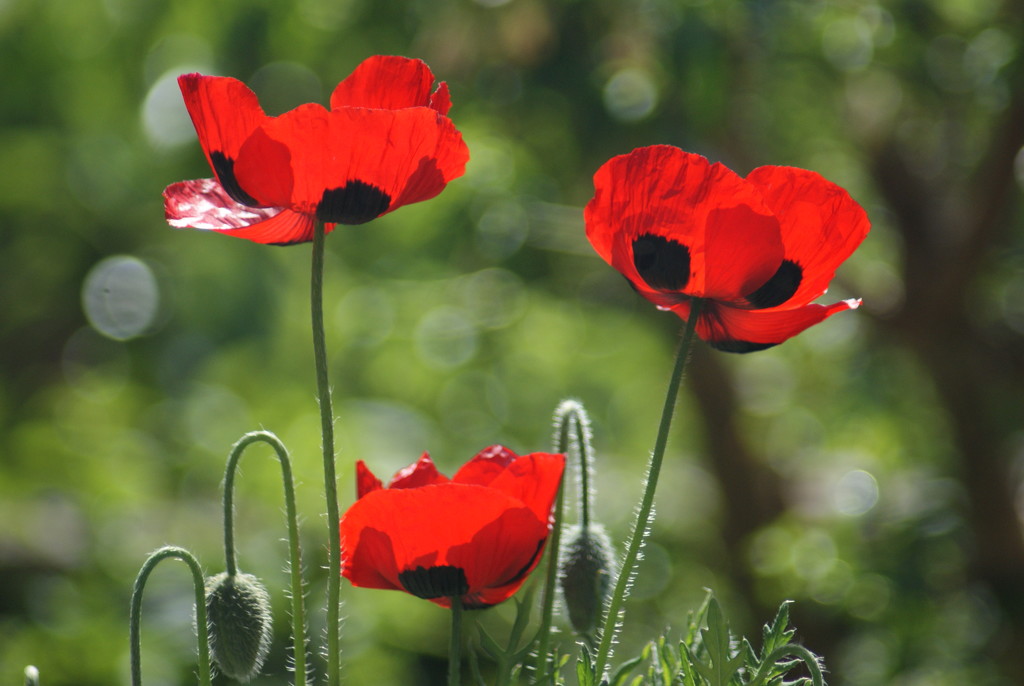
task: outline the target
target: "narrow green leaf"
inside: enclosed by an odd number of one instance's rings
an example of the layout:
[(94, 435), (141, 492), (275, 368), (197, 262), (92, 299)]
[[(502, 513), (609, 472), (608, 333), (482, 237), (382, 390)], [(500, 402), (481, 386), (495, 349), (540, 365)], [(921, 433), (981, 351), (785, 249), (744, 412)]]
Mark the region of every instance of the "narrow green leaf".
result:
[(528, 588), (518, 596), (514, 598), (516, 605), (516, 617), (509, 638), (509, 646), (510, 650), (515, 648), (518, 644), (529, 622), (533, 605), (533, 599), (535, 595), (537, 586), (536, 584), (530, 584)]
[(702, 686), (703, 682), (699, 675), (699, 671), (697, 667), (699, 661), (691, 649), (691, 645), (684, 642), (680, 644), (680, 654), (686, 664), (683, 668), (683, 686)]
[(642, 656), (638, 656), (623, 663), (614, 671), (610, 680), (610, 686), (619, 686), (623, 683), (630, 673), (642, 660)]
[(478, 624), (481, 642), (481, 646), (485, 653), (493, 660), (498, 661), (505, 657), (504, 651), (495, 640), (487, 631), (483, 626)]
[(582, 644), (580, 654), (577, 660), (577, 665), (576, 669), (579, 686), (593, 686), (595, 682), (594, 666), (592, 657), (590, 651), (585, 644)]
[(473, 678), (478, 686), (486, 686), (486, 683), (480, 671), (477, 647), (474, 644), (468, 652), (468, 660)]
[(713, 597), (713, 592), (709, 589), (705, 589), (706, 594), (700, 607), (695, 611), (689, 613), (688, 618), (688, 629), (686, 637), (684, 639), (687, 645), (693, 646), (699, 635), (700, 630), (704, 623), (710, 602)]

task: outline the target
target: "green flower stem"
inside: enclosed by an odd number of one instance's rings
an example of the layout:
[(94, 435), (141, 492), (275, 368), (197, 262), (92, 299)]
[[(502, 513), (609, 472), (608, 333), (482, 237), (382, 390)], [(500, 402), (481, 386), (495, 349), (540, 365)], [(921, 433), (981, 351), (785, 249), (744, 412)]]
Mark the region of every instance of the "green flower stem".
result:
[(684, 330), (676, 355), (654, 449), (650, 459), (643, 495), (630, 534), (623, 563), (606, 612), (596, 659), (594, 673), (601, 678), (607, 669), (616, 635), (621, 627), (624, 602), (637, 571), (639, 554), (649, 533), (655, 493), (681, 382), (703, 302), (699, 299), (694, 299), (691, 304), (690, 316), (685, 325)]
[(301, 554), (296, 503), (290, 457), (286, 448), (276, 435), (268, 431), (254, 431), (246, 434), (234, 444), (230, 452), (225, 472), (223, 504), (224, 514), (224, 535), (226, 570), (231, 577), (237, 573), (236, 555), (234, 541), (234, 484), (237, 466), (246, 447), (256, 442), (265, 442), (274, 448), (281, 466), (284, 489), (290, 558), (294, 676), (296, 686), (306, 685), (307, 659), (306, 655), (307, 637), (304, 602)]
[[(574, 431), (572, 441), (579, 453), (579, 492), (578, 496), (579, 516), (579, 525), (583, 531), (588, 531), (590, 523), (590, 511), (593, 500), (593, 490), (590, 485), (593, 459), (592, 448), (590, 437), (589, 421), (581, 405), (580, 406), (571, 413), (567, 419)], [(569, 450), (567, 444), (565, 450)]]
[(174, 546), (165, 546), (152, 553), (143, 565), (135, 581), (130, 603), (130, 665), (132, 686), (141, 686), (141, 606), (145, 585), (151, 572), (160, 561), (169, 558), (178, 558), (188, 565), (192, 574), (195, 597), (195, 607), (197, 634), (199, 678), (201, 686), (211, 686), (210, 656), (205, 603), (205, 581), (203, 572), (196, 558), (187, 550)]
[(555, 506), (553, 526), (547, 555), (548, 559), (542, 600), (541, 625), (537, 637), (537, 646), (532, 683), (540, 683), (549, 668), (548, 654), (553, 617), (554, 603), (559, 565), (561, 534), (564, 509), (564, 473), (559, 488)]
[(451, 596), (451, 611), (452, 619), (449, 650), (448, 686), (460, 686), (461, 651), (463, 612), (462, 602), (460, 596)]
[[(554, 601), (558, 580), (562, 526), (564, 511), (565, 473), (559, 488), (555, 507), (552, 534), (549, 548), (544, 590), (541, 607), (541, 624), (536, 638), (537, 644), (532, 683), (539, 683), (544, 677), (550, 667), (548, 657), (551, 629), (553, 623)], [(581, 454), (581, 461), (588, 458), (583, 454), (589, 451), (590, 446), (583, 420), (579, 417), (583, 409), (576, 401), (566, 400), (560, 404), (555, 413), (556, 433), (554, 443), (555, 453), (567, 454), (574, 442)], [(589, 482), (583, 481), (580, 489), (588, 488), (584, 484)], [(589, 507), (586, 511), (589, 523)]]
[(323, 282), (325, 233), (323, 223), (316, 221), (312, 251), (311, 286), (311, 305), (313, 344), (322, 434), (322, 446), (328, 526), (328, 557), (326, 625), (327, 645), (327, 681), (329, 686), (337, 686), (340, 682), (340, 605), (340, 522), (334, 452), (333, 414), (327, 366), (327, 359), (323, 315)]
[(590, 518), (591, 492), (589, 481), (589, 474), (590, 464), (584, 450), (581, 449), (580, 484), (579, 515), (580, 526), (583, 531), (589, 531)]

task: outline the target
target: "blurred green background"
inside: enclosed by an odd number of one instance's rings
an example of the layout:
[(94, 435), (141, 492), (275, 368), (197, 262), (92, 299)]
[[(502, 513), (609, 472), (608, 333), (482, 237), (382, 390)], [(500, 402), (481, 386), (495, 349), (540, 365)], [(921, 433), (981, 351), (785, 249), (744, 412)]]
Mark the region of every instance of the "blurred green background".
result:
[[(351, 501), (356, 458), (387, 475), (428, 451), (449, 474), (486, 444), (502, 442), (520, 453), (548, 449), (552, 408), (564, 397), (580, 398), (593, 415), (598, 457), (598, 514), (621, 542), (654, 436), (680, 322), (643, 301), (588, 247), (580, 210), (592, 194), (591, 175), (607, 158), (653, 142), (675, 144), (746, 172), (762, 163), (806, 166), (847, 188), (872, 217), (873, 231), (833, 284), (828, 300), (860, 295), (865, 304), (773, 349), (741, 357), (696, 350), (671, 439), (652, 542), (628, 611), (621, 658), (670, 624), (679, 626), (711, 586), (738, 630), (751, 634), (789, 597), (801, 641), (826, 658), (832, 685), (1024, 684), (1024, 545), (1021, 522), (1024, 463), (1024, 155), (1024, 7), (1013, 0), (400, 0), (2, 0), (0, 13), (0, 683), (20, 683), (23, 665), (37, 664), (46, 686), (127, 684), (127, 607), (132, 579), (148, 553), (163, 543), (192, 548), (211, 574), (221, 570), (219, 487), (227, 449), (244, 432), (263, 427), (279, 433), (296, 460), (314, 637), (322, 631), (325, 526), (308, 310), (309, 245), (279, 249), (165, 226), (160, 192), (173, 181), (210, 176), (173, 79), (187, 70), (235, 76), (252, 85), (272, 115), (305, 101), (325, 102), (333, 86), (368, 55), (394, 53), (423, 58), (452, 87), (453, 117), (472, 151), (467, 173), (436, 199), (328, 236), (326, 307), (344, 508)], [(407, 595), (346, 587), (343, 666), (350, 684), (441, 684), (449, 620), (444, 610)], [(272, 587), (279, 629), (263, 684), (285, 683), (287, 634), (281, 487), (270, 449), (253, 448), (239, 483), (239, 564)], [(195, 683), (190, 592), (184, 567), (168, 563), (154, 572), (143, 613), (143, 669), (148, 685)], [(512, 607), (483, 612), (481, 620), (500, 635)]]

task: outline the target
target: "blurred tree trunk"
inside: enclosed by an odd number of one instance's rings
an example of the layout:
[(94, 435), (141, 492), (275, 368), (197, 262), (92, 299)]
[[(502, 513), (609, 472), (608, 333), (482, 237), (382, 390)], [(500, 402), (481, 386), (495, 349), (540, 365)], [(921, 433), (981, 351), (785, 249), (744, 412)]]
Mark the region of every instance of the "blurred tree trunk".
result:
[[(1024, 400), (1024, 339), (1001, 323), (982, 321), (976, 296), (982, 289), (979, 282), (993, 266), (993, 256), (1011, 236), (1020, 195), (1014, 183), (1014, 159), (1024, 142), (1024, 89), (1019, 78), (1002, 122), (991, 134), (989, 145), (971, 179), (954, 184), (947, 176), (925, 180), (911, 171), (899, 142), (891, 138), (877, 147), (872, 166), (876, 182), (893, 213), (904, 241), (903, 277), (906, 296), (902, 311), (880, 322), (907, 345), (928, 372), (946, 412), (959, 460), (958, 476), (968, 497), (968, 520), (973, 536), (972, 574), (993, 592), (1005, 622), (1003, 633), (1006, 646), (1024, 646), (1024, 535), (1015, 505), (1016, 484), (1011, 475), (1011, 440), (1021, 428), (1021, 404)], [(1019, 675), (1024, 669), (1024, 655), (1011, 649), (1003, 657)]]

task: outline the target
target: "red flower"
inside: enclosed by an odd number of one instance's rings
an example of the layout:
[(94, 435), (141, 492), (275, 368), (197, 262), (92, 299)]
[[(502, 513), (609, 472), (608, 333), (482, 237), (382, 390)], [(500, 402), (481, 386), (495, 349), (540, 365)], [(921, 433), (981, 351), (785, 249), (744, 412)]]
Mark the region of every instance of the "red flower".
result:
[(778, 344), (836, 313), (859, 306), (861, 300), (846, 300), (827, 306), (809, 304), (824, 293), (838, 266), (852, 253), (870, 230), (865, 211), (842, 189), (813, 172), (790, 167), (768, 166), (757, 168), (744, 179), (719, 163), (674, 147), (661, 145), (637, 149), (607, 162), (594, 174), (595, 195), (585, 209), (587, 238), (602, 258), (625, 276), (641, 296), (687, 320), (693, 299), (704, 300), (696, 326), (697, 334), (717, 349), (733, 352), (751, 352)]
[(374, 56), (364, 61), (333, 90), (330, 110), (311, 102), (276, 117), (265, 116), (255, 94), (237, 79), (189, 74), (179, 77), (179, 85), (203, 149), (216, 178), (179, 182), (164, 190), (166, 220), (174, 227), (213, 230), (263, 243), (292, 244), (312, 240), (314, 221), (324, 221), (327, 233), (337, 224), (361, 224), (407, 204), (429, 199), (440, 193), (449, 181), (462, 175), (469, 155), (460, 133), (446, 115), (451, 103), (445, 82), (431, 92), (434, 76), (423, 61), (391, 56)]
[(501, 446), (491, 446), (466, 463), (451, 480), (438, 472), (426, 452), (416, 463), (397, 473), (386, 489), (360, 460), (357, 464), (357, 500), (341, 518), (342, 573), (354, 586), (405, 591), (449, 608), (451, 597), (460, 596), (465, 608), (482, 608), (501, 603), (515, 593), (538, 562), (550, 529), (551, 510), (564, 468), (564, 455), (541, 453), (519, 456)]

